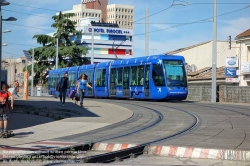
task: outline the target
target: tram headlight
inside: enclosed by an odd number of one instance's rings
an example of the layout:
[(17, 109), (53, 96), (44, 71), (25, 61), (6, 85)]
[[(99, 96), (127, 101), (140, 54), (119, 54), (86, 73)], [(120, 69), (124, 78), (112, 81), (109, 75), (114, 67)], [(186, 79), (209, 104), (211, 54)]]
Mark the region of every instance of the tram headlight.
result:
[(173, 90), (173, 88), (172, 87), (168, 87), (168, 90)]

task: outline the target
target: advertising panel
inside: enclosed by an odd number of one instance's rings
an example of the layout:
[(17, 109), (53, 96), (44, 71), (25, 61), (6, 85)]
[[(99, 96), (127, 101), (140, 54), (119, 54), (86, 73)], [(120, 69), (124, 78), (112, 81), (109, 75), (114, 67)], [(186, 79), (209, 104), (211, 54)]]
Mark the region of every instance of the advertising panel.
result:
[(230, 57), (226, 57), (226, 67), (238, 67), (238, 58), (236, 56), (232, 56)]

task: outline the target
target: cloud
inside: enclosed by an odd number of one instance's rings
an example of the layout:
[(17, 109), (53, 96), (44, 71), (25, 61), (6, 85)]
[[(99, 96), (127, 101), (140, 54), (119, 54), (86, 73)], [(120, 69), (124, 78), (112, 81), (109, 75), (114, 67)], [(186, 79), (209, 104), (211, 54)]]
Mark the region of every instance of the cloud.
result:
[(231, 35), (233, 39), (234, 38), (239, 34), (249, 29), (250, 25), (250, 17), (239, 17), (241, 18), (234, 19), (227, 21), (225, 21), (221, 22), (227, 25), (220, 26), (218, 29), (219, 38), (222, 39), (227, 40), (229, 35)]

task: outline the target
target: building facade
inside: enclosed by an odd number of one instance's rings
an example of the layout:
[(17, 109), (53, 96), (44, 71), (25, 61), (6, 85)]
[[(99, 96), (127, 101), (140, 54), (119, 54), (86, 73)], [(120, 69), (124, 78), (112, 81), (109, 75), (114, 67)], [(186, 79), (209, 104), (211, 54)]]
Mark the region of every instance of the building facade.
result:
[(81, 0), (82, 3), (77, 5), (73, 5), (73, 9), (71, 10), (61, 12), (64, 13), (73, 13), (76, 15), (70, 18), (70, 20), (77, 22), (76, 26), (80, 26), (80, 23), (82, 18), (90, 17), (94, 17), (98, 18), (98, 21), (106, 23), (109, 23), (118, 24), (120, 28), (131, 29), (135, 28), (134, 27), (133, 23), (134, 19), (134, 7), (129, 5), (115, 4), (108, 5), (108, 0)]
[[(20, 86), (22, 86), (24, 81), (24, 78), (23, 69), (26, 65), (26, 58), (23, 56), (20, 57), (15, 59), (13, 58), (4, 58), (2, 62), (2, 69), (7, 71), (5, 80), (3, 81), (7, 81), (7, 85), (8, 84), (12, 87), (15, 80), (18, 80)], [(30, 63), (29, 61), (27, 65), (30, 65)]]
[(119, 25), (120, 29), (121, 28), (133, 29), (134, 27), (134, 7), (129, 5), (113, 4), (107, 6), (107, 22), (111, 23), (115, 23)]
[(236, 36), (235, 41), (236, 39), (237, 44), (236, 49), (236, 51), (239, 55), (239, 81), (240, 86), (250, 86), (250, 29), (249, 29), (245, 31)]
[[(171, 52), (166, 53), (168, 54), (183, 55), (187, 64), (186, 67), (189, 78), (188, 77), (189, 83), (190, 84), (211, 84), (212, 72), (212, 49), (213, 49), (212, 45), (213, 41), (207, 41), (209, 42), (205, 42), (188, 47), (179, 49)], [(216, 63), (217, 69), (217, 77), (216, 75), (217, 80), (217, 84), (238, 85), (239, 85), (238, 72), (236, 67), (231, 68), (231, 66), (230, 65), (229, 67), (227, 62), (231, 60), (232, 56), (235, 59), (240, 56), (239, 53), (236, 53), (236, 42), (232, 40), (231, 46), (231, 50), (229, 47), (229, 41), (217, 41), (217, 65)], [(228, 74), (228, 69), (229, 71), (232, 75)]]
[[(196, 70), (198, 70), (202, 69), (206, 67), (211, 67), (212, 65), (212, 41), (207, 41), (209, 42), (205, 42), (188, 47), (183, 48), (173, 51), (166, 53), (169, 54), (176, 54), (184, 56), (185, 59), (187, 64), (195, 66)], [(221, 67), (226, 65), (226, 57), (231, 56), (236, 56), (236, 43), (234, 40), (232, 43), (232, 47), (233, 48), (229, 49), (229, 45), (228, 41), (217, 41), (217, 68)]]

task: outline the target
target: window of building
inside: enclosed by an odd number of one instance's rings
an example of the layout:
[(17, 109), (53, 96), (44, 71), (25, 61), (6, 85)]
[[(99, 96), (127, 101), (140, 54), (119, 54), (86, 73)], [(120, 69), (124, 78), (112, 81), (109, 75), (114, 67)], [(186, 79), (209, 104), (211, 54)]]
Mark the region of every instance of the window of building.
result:
[(97, 14), (94, 16), (97, 17)]
[(126, 14), (125, 17), (124, 15), (125, 19), (127, 18)]
[(100, 13), (99, 16), (100, 18)]
[(133, 19), (133, 16), (131, 16), (131, 19)]
[(125, 9), (125, 12), (127, 12), (127, 9)]
[(128, 12), (130, 12), (130, 9), (128, 9)]
[(124, 17), (122, 14), (122, 19)]
[(116, 13), (118, 10), (118, 8), (116, 8)]
[(118, 14), (116, 14), (116, 18), (118, 18)]
[(133, 10), (131, 8), (131, 13), (133, 13)]
[(119, 14), (119, 19), (121, 17)]
[(124, 12), (124, 9), (122, 9), (122, 12)]
[(89, 13), (89, 16), (91, 16), (91, 13)]

